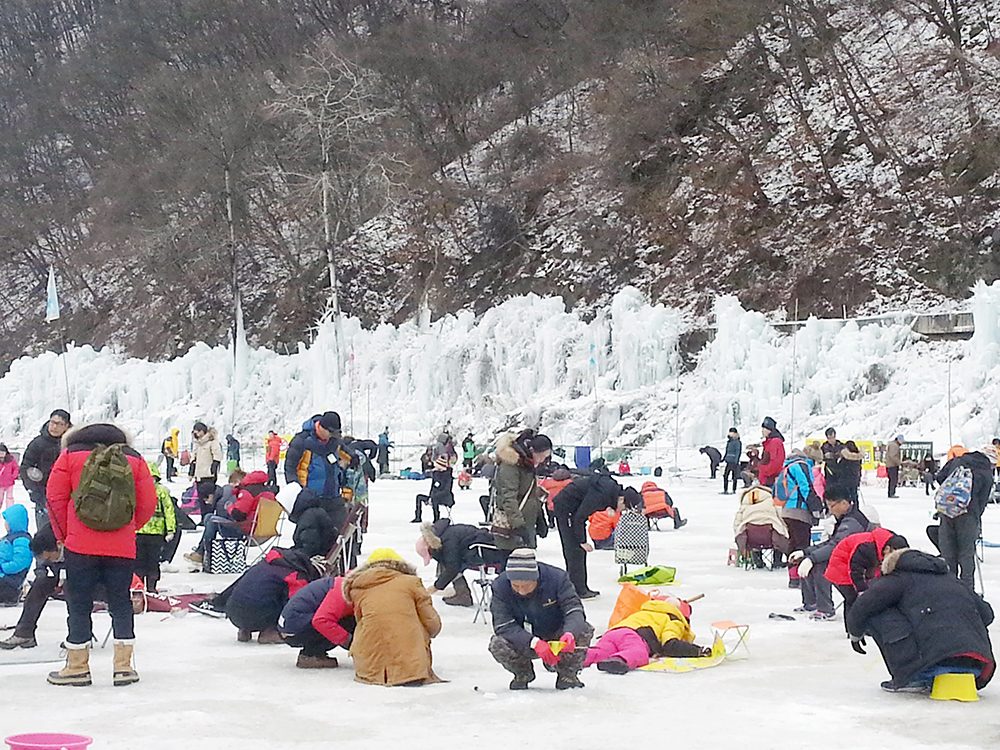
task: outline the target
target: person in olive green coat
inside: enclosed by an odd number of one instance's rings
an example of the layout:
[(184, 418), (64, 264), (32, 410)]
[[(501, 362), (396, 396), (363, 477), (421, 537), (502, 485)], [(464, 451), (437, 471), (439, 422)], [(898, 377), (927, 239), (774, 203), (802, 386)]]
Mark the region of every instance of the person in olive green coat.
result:
[(535, 548), (537, 530), (547, 529), (542, 512), (542, 492), (536, 482), (535, 469), (551, 457), (552, 443), (547, 436), (526, 430), (516, 436), (511, 432), (498, 438), (496, 450), (496, 472), (491, 486), (492, 526), (496, 546), (502, 550), (511, 550), (524, 547)]

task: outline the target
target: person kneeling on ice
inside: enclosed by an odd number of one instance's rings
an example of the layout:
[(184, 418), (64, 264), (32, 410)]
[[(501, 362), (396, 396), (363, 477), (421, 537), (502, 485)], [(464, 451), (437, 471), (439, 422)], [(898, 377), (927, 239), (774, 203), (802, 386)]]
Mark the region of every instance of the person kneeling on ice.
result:
[(694, 642), (695, 636), (690, 627), (691, 605), (681, 600), (652, 600), (643, 604), (639, 611), (623, 619), (601, 637), (596, 644), (588, 649), (584, 667), (596, 664), (598, 670), (614, 674), (623, 674), (648, 664), (651, 658), (661, 656), (681, 658), (709, 657), (712, 652), (711, 647), (699, 647)]
[(51, 527), (46, 525), (30, 540), (30, 552), (38, 561), (30, 587), (25, 597), (21, 615), (15, 627), (13, 635), (0, 642), (0, 649), (9, 650), (16, 648), (32, 648), (36, 646), (35, 634), (38, 621), (47, 601), (55, 592), (58, 587), (63, 566), (62, 561), (62, 554)]
[(284, 607), (278, 620), (278, 629), (287, 644), (301, 649), (296, 662), (297, 668), (336, 668), (339, 660), (326, 654), (337, 645), (350, 650), (356, 623), (353, 606), (345, 601), (343, 594), (343, 577), (325, 577), (310, 583), (297, 592)]
[[(557, 673), (556, 690), (585, 687), (578, 677), (595, 629), (586, 621), (583, 605), (566, 572), (552, 566), (536, 561), (533, 549), (521, 548), (513, 551), (508, 559), (506, 569), (492, 584), (491, 612), (495, 631), (488, 648), (495, 660), (514, 675), (509, 686), (511, 690), (524, 690), (535, 677), (532, 659), (540, 658), (547, 669)], [(563, 645), (555, 652), (550, 641), (557, 641)]]
[(0, 603), (9, 604), (16, 603), (20, 598), (22, 586), (32, 562), (32, 555), (30, 547), (30, 535), (28, 531), (29, 520), (27, 510), (23, 505), (15, 504), (3, 512), (2, 516), (7, 533), (0, 542)]
[(474, 607), (472, 593), (463, 574), (464, 570), (487, 564), (502, 567), (508, 553), (495, 548), (493, 537), (489, 530), (465, 524), (452, 523), (449, 518), (443, 518), (431, 524), (425, 522), (421, 528), (421, 536), (414, 547), (426, 566), (433, 560), (438, 563), (436, 581), (426, 589), (431, 594), (441, 592), (450, 584), (454, 585), (455, 595), (442, 599), (448, 605)]
[(441, 630), (441, 620), (414, 567), (404, 561), (399, 554), (387, 547), (373, 550), (365, 564), (348, 574), (344, 579), (343, 592), (345, 602), (353, 606), (357, 623), (350, 651), (353, 659), (356, 681), (388, 686), (429, 684), (442, 681), (433, 672), (430, 642)]
[(995, 670), (995, 662), (987, 629), (995, 616), (989, 604), (950, 574), (946, 560), (920, 551), (905, 548), (887, 553), (881, 565), (882, 574), (855, 602), (848, 616), (847, 625), (853, 649), (864, 655), (865, 634), (873, 636), (892, 679), (881, 683), (882, 688), (891, 692), (929, 690), (937, 674), (953, 672), (975, 674), (977, 688), (982, 688), (989, 682)]
[(833, 551), (839, 542), (853, 534), (868, 531), (871, 525), (868, 519), (850, 500), (843, 487), (826, 487), (824, 501), (829, 511), (837, 520), (829, 539), (802, 551), (793, 552), (789, 557), (789, 565), (798, 565), (797, 571), (801, 581), (802, 606), (793, 611), (804, 613), (811, 613), (810, 617), (815, 620), (830, 620), (835, 618), (831, 582), (824, 576)]
[(887, 529), (879, 527), (871, 531), (852, 534), (839, 542), (834, 549), (823, 576), (834, 585), (844, 598), (844, 616), (845, 628), (851, 608), (860, 594), (867, 590), (871, 581), (877, 576), (880, 564), (891, 551), (909, 547), (905, 538)]
[(227, 618), (238, 628), (237, 638), (238, 642), (251, 642), (254, 631), (259, 633), (257, 640), (258, 644), (278, 644), (284, 641), (278, 630), (278, 620), (288, 600), (309, 583), (319, 578), (323, 571), (317, 568), (316, 563), (298, 549), (274, 548), (268, 552), (264, 559), (251, 567), (228, 588), (213, 600), (213, 608), (223, 608)]

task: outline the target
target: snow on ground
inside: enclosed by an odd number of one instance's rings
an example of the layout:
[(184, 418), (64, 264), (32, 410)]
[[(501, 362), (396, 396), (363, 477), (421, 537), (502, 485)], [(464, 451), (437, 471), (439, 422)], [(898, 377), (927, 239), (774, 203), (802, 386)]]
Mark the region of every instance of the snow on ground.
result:
[[(59, 665), (39, 664), (0, 667), (3, 689), (0, 713), (3, 735), (32, 731), (71, 731), (95, 737), (95, 750), (188, 748), (262, 750), (278, 747), (307, 750), (345, 745), (357, 748), (506, 748), (544, 744), (550, 748), (621, 747), (658, 742), (701, 748), (754, 747), (866, 748), (887, 747), (928, 748), (995, 747), (1000, 734), (997, 685), (986, 688), (976, 704), (939, 703), (922, 696), (886, 694), (877, 685), (888, 676), (872, 643), (866, 657), (851, 652), (841, 622), (781, 621), (768, 619), (770, 612), (790, 613), (800, 602), (798, 591), (788, 590), (785, 571), (747, 571), (726, 566), (736, 499), (720, 495), (721, 481), (708, 481), (704, 458), (689, 450), (680, 456), (684, 474), (664, 483), (690, 525), (651, 534), (651, 562), (676, 566), (680, 583), (669, 591), (680, 596), (707, 595), (694, 606), (693, 626), (700, 643), (711, 643), (710, 623), (727, 618), (751, 625), (750, 658), (687, 674), (643, 673), (615, 676), (584, 670), (585, 690), (556, 693), (553, 676), (541, 672), (526, 694), (507, 691), (509, 676), (487, 653), (490, 626), (472, 622), (473, 611), (435, 602), (445, 626), (433, 643), (435, 670), (449, 683), (419, 688), (384, 688), (354, 683), (349, 657), (339, 648), (340, 670), (296, 670), (293, 648), (237, 643), (232, 624), (191, 613), (183, 618), (150, 613), (136, 617), (136, 662), (142, 680), (132, 687), (112, 688), (110, 648), (91, 653), (95, 683), (90, 689), (47, 686), (44, 674)], [(390, 545), (416, 565), (413, 497), (427, 482), (379, 480), (372, 487), (372, 523), (364, 550)], [(884, 487), (862, 487), (865, 500), (876, 505), (884, 525), (906, 535), (915, 547), (932, 550), (924, 532), (932, 505), (921, 488), (901, 488), (899, 500), (886, 500)], [(595, 552), (589, 556), (590, 584), (603, 595), (585, 604), (589, 621), (602, 633), (614, 603), (616, 570), (611, 552)], [(65, 632), (63, 604), (52, 601), (42, 617), (35, 651), (0, 652), (0, 665), (15, 659), (52, 657)], [(185, 573), (164, 574), (161, 587), (172, 592), (222, 590), (234, 577)], [(485, 480), (476, 480), (472, 491), (458, 493), (453, 518), (475, 524)], [(1000, 592), (1000, 549), (985, 549), (984, 582), (987, 593)], [(1000, 510), (991, 505), (984, 517), (984, 538), (1000, 542)], [(562, 566), (557, 536), (541, 540), (539, 559)], [(106, 614), (94, 615), (95, 634), (101, 640), (110, 624)], [(0, 624), (14, 624), (20, 610), (0, 610)], [(177, 555), (195, 546), (196, 534), (190, 532)], [(433, 579), (433, 568), (419, 568), (426, 584)], [(17, 500), (28, 501), (19, 485)]]

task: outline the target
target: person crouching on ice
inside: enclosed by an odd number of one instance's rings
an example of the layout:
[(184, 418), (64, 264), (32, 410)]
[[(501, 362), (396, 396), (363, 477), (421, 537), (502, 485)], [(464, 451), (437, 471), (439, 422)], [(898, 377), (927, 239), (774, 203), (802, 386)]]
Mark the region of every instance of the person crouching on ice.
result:
[(698, 647), (694, 642), (695, 636), (690, 627), (689, 620), (691, 612), (690, 604), (679, 600), (675, 603), (670, 601), (653, 600), (643, 604), (639, 611), (625, 618), (604, 634), (588, 651), (584, 666), (595, 664), (599, 670), (613, 674), (623, 674), (648, 664), (652, 658), (660, 656), (684, 658), (711, 656), (711, 647)]
[[(566, 572), (553, 566), (537, 562), (532, 548), (514, 549), (507, 561), (506, 569), (492, 584), (491, 612), (493, 620), (494, 634), (489, 645), (489, 651), (496, 661), (515, 676), (508, 687), (512, 690), (524, 690), (535, 677), (532, 659), (540, 657), (547, 670), (557, 673), (556, 690), (585, 687), (578, 677), (595, 630), (586, 620), (582, 603)], [(559, 652), (554, 652), (550, 641), (560, 641)]]
[(428, 684), (442, 681), (433, 673), (430, 642), (441, 630), (441, 621), (414, 567), (404, 561), (400, 555), (391, 549), (379, 548), (371, 553), (366, 563), (347, 575), (343, 587), (343, 601), (353, 606), (357, 624), (350, 651), (353, 658), (356, 681), (387, 686)]

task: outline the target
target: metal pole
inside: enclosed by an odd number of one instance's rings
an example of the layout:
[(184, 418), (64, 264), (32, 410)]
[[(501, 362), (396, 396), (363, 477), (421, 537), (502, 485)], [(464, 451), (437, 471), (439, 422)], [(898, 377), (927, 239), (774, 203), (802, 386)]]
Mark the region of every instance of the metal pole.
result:
[(951, 369), (952, 361), (949, 356), (948, 365), (947, 396), (948, 432), (949, 430), (949, 447), (954, 444), (952, 436), (951, 402)]
[(680, 396), (680, 369), (679, 340), (675, 344), (675, 431), (674, 464), (673, 470), (676, 474), (680, 472), (678, 454), (679, 441), (680, 437), (679, 428)]
[(794, 447), (795, 443), (794, 438), (795, 412), (795, 387), (796, 379), (797, 347), (797, 329), (798, 307), (798, 301), (796, 298), (795, 305), (795, 309), (793, 321), (793, 357), (792, 368), (791, 391), (790, 439), (790, 445)]

